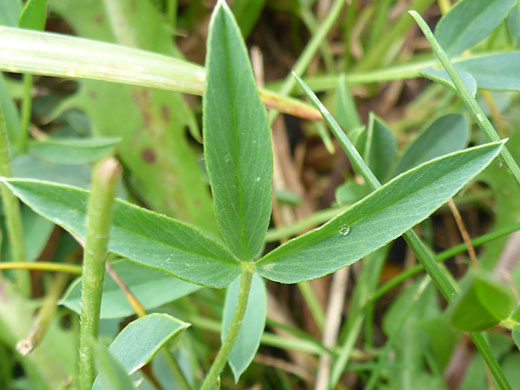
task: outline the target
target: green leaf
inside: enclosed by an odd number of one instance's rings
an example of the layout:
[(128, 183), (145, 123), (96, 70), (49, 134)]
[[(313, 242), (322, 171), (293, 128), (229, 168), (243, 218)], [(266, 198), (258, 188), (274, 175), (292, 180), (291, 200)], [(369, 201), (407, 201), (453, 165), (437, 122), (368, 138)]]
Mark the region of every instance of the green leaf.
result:
[(47, 0), (28, 0), (23, 9), (20, 15), (18, 23), (19, 27), (28, 29), (37, 30), (43, 30), (45, 27), (47, 8)]
[[(199, 132), (195, 115), (181, 94), (159, 89), (153, 89), (89, 80), (81, 80), (78, 92), (62, 103), (54, 112), (54, 117), (65, 110), (73, 108), (83, 111), (88, 117), (93, 133), (98, 137), (113, 137), (122, 138), (116, 149), (127, 173), (128, 183), (136, 197), (153, 210), (199, 227), (212, 234), (218, 234), (218, 228), (213, 213), (213, 207), (206, 176), (200, 164), (200, 151), (192, 145), (186, 134), (186, 128), (192, 134)], [(121, 12), (114, 16), (106, 15), (105, 7), (102, 0), (79, 2), (75, 0), (51, 0), (50, 5), (52, 10), (60, 15), (80, 36), (101, 41), (116, 41), (110, 21), (117, 20), (127, 26), (129, 34), (124, 34), (122, 44), (127, 42), (140, 48), (162, 54), (169, 59), (179, 55), (172, 44), (171, 29), (164, 22), (163, 16), (151, 0), (144, 0), (136, 2), (129, 0), (117, 0)], [(69, 118), (72, 111), (67, 111)]]
[(369, 124), (366, 139), (366, 146), (364, 152), (364, 159), (371, 170), (379, 181), (384, 182), (392, 166), (396, 152), (397, 146), (396, 138), (390, 129), (378, 118), (372, 113), (370, 113), (369, 120)]
[(435, 30), (435, 36), (443, 48), (449, 56), (457, 55), (476, 44), (488, 35), (505, 19), (512, 7), (516, 4), (517, 0), (460, 0), (438, 23)]
[(50, 138), (42, 141), (33, 141), (29, 143), (29, 153), (51, 162), (66, 164), (84, 164), (94, 162), (112, 153), (116, 145), (120, 140), (120, 138), (88, 138), (84, 139), (70, 138)]
[(266, 113), (259, 96), (245, 46), (240, 35), (240, 31), (226, 3), (222, 1), (215, 8), (210, 25), (206, 63), (208, 71), (207, 84), (203, 100), (203, 123), (204, 153), (214, 201), (215, 212), (223, 237), (235, 255), (242, 260), (252, 260), (260, 250), (270, 219), (272, 204), (272, 151)]
[(448, 155), (423, 164), (397, 177), (321, 227), (290, 241), (269, 253), (256, 263), (257, 272), (266, 278), (285, 283), (294, 283), (319, 277), (337, 270), (356, 261), (399, 236), (427, 217), (451, 197), (463, 186), (490, 163), (501, 150), (503, 142), (484, 145)]
[(18, 111), (16, 106), (8, 89), (6, 81), (4, 75), (0, 72), (0, 104), (3, 110), (5, 122), (7, 130), (9, 142), (11, 144), (16, 144), (20, 127), (20, 119)]
[(361, 199), (366, 196), (371, 192), (369, 187), (365, 184), (360, 184), (352, 180), (349, 180), (338, 187), (335, 194), (336, 200), (340, 205), (352, 204), (355, 203)]
[(21, 4), (21, 0), (4, 0), (0, 2), (0, 24), (5, 26), (16, 27), (21, 9), (22, 9)]
[(399, 160), (392, 175), (394, 177), (426, 161), (463, 149), (467, 145), (469, 134), (469, 129), (467, 121), (464, 115), (454, 113), (442, 116), (436, 119), (422, 131), (420, 135), (410, 144)]
[(455, 63), (455, 68), (460, 72), (466, 72), (470, 74), (476, 79), (478, 87), (483, 89), (502, 90), (520, 90), (520, 74), (518, 71), (518, 64), (520, 60), (520, 51), (513, 51), (511, 52), (484, 56), (466, 60), (461, 62)]
[[(146, 266), (154, 268), (192, 282), (213, 287), (224, 287), (240, 274), (240, 264), (226, 248), (216, 241), (194, 228), (175, 220), (117, 199), (115, 204), (114, 219), (109, 242), (109, 251)], [(82, 238), (85, 237), (86, 204), (89, 192), (82, 189), (34, 180), (10, 179), (5, 182), (19, 198), (36, 212), (40, 214)]]
[[(450, 89), (455, 92), (457, 92), (457, 90), (446, 71), (432, 68), (427, 68), (419, 72), (422, 76), (440, 84)], [(477, 89), (477, 82), (475, 78), (469, 73), (465, 71), (459, 70), (459, 74), (473, 97), (477, 96), (476, 95)]]
[(266, 0), (235, 0), (232, 4), (232, 9), (243, 36), (247, 38), (257, 21), (264, 7)]
[(512, 331), (512, 337), (517, 348), (520, 350), (520, 326), (515, 326)]
[(153, 313), (140, 318), (127, 325), (117, 336), (111, 344), (108, 351), (122, 364), (127, 373), (131, 374), (141, 368), (150, 361), (155, 354), (170, 340), (184, 329), (188, 328), (190, 324), (181, 321), (167, 314), (159, 313)]
[(464, 284), (462, 292), (453, 303), (449, 309), (451, 325), (462, 331), (473, 332), (477, 332), (486, 330), (495, 326), (510, 315), (515, 306), (515, 298), (511, 290), (495, 279), (489, 274), (482, 271), (469, 275)]
[(91, 346), (94, 355), (96, 368), (98, 373), (98, 382), (93, 386), (100, 390), (130, 390), (135, 389), (133, 382), (119, 361), (117, 361), (101, 343), (92, 342)]
[[(185, 282), (170, 275), (153, 269), (141, 266), (129, 261), (119, 261), (111, 264), (113, 268), (147, 311), (199, 290), (200, 286)], [(121, 318), (136, 314), (124, 293), (110, 275), (105, 273), (100, 318)], [(80, 305), (81, 297), (81, 278), (78, 278), (69, 286), (60, 303), (79, 314), (81, 309)]]
[(82, 188), (88, 188), (90, 184), (90, 168), (86, 165), (68, 165), (53, 163), (29, 154), (23, 154), (15, 157), (12, 162), (13, 176), (19, 178), (42, 180), (71, 185)]
[[(242, 374), (251, 363), (258, 349), (265, 325), (267, 310), (267, 296), (265, 284), (262, 278), (255, 273), (252, 278), (251, 287), (245, 315), (239, 332), (228, 361), (234, 375), (236, 383)], [(221, 337), (222, 342), (225, 338), (233, 316), (238, 298), (240, 280), (236, 279), (227, 289), (223, 317), (223, 323)]]

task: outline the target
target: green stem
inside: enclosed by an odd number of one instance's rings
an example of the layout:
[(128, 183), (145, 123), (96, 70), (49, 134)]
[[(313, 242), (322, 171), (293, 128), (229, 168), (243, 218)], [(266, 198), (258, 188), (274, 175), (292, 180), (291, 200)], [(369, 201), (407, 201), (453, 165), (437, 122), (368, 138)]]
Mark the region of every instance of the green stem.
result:
[(70, 264), (66, 264), (51, 262), (45, 262), (40, 261), (36, 262), (8, 262), (0, 263), (0, 270), (5, 269), (20, 269), (37, 270), (51, 272), (60, 272), (80, 275), (82, 272), (81, 266)]
[(21, 122), (17, 148), (19, 154), (21, 154), (25, 152), (29, 135), (29, 126), (31, 117), (32, 107), (32, 98), (33, 76), (30, 74), (25, 73), (23, 76), (24, 93), (22, 101), (21, 112)]
[[(373, 295), (370, 299), (369, 303), (373, 303), (387, 293), (409, 278), (419, 273), (425, 269), (421, 264), (419, 264), (401, 273), (380, 287)], [(518, 223), (481, 236), (474, 239), (471, 242), (474, 247), (502, 237), (520, 229), (520, 223)], [(434, 259), (438, 262), (442, 262), (454, 256), (467, 250), (467, 246), (464, 244), (460, 244), (455, 246), (436, 255)]]
[[(0, 183), (1, 194), (6, 221), (8, 235), (12, 253), (13, 260), (19, 262), (26, 262), (26, 253), (24, 239), (22, 219), (18, 200), (4, 183)], [(12, 176), (12, 172), (10, 158), (10, 151), (6, 124), (2, 106), (0, 104), (0, 176), (8, 178)], [(30, 273), (25, 270), (18, 270), (16, 277), (17, 284), (22, 294), (29, 296), (31, 292)]]
[(98, 336), (100, 307), (102, 294), (108, 243), (112, 220), (114, 198), (121, 168), (118, 161), (110, 157), (102, 161), (96, 166), (92, 177), (91, 192), (88, 209), (85, 247), (84, 251), (82, 283), (80, 343), (79, 354), (80, 371), (79, 375), (80, 383), (80, 390), (91, 390), (95, 378), (94, 361), (92, 350), (92, 339), (96, 340)]
[[(317, 22), (311, 10), (307, 6), (303, 6), (300, 11), (300, 16), (302, 20), (311, 34), (312, 35), (316, 34), (317, 28)], [(335, 73), (335, 66), (333, 56), (329, 45), (326, 39), (321, 46), (320, 49), (325, 65), (327, 73)]]
[[(481, 129), (491, 141), (500, 141), (501, 139), (478, 103), (472, 95), (439, 43), (434, 36), (431, 30), (419, 14), (415, 11), (409, 11), (421, 29), (443, 67), (450, 77), (458, 92), (474, 118)], [(520, 168), (513, 158), (505, 145), (501, 151), (501, 155), (507, 165), (520, 185)]]
[[(346, 153), (356, 171), (362, 175), (368, 185), (374, 190), (380, 188), (381, 184), (373, 174), (339, 125), (313, 92), (297, 75), (294, 75), (296, 79), (307, 95), (322, 114), (326, 122)], [(420, 239), (412, 229), (402, 235), (424, 268), (448, 303), (451, 303), (457, 292), (458, 288), (455, 282), (445, 274), (445, 270), (438, 265), (432, 253)], [(478, 334), (471, 334), (477, 348), (482, 355), (488, 366), (492, 374), (502, 388), (507, 389), (511, 388), (489, 347), (482, 335)], [(340, 376), (344, 369), (347, 360), (340, 354), (331, 378), (332, 386), (339, 380)]]
[(317, 325), (320, 331), (323, 331), (324, 326), (325, 322), (325, 314), (321, 305), (316, 295), (310, 282), (302, 282), (297, 284), (300, 291), (303, 296), (305, 301), (308, 306), (313, 318)]
[(187, 390), (192, 389), (190, 385), (187, 381), (182, 371), (175, 358), (165, 346), (161, 351), (162, 355), (168, 366), (170, 370), (174, 376), (180, 389), (181, 390)]
[[(298, 75), (301, 76), (307, 68), (316, 53), (322, 44), (331, 28), (338, 17), (342, 9), (345, 4), (345, 0), (336, 0), (329, 12), (313, 36), (296, 62), (293, 67), (293, 72)], [(295, 85), (295, 81), (289, 74), (283, 82), (279, 90), (279, 95), (283, 97), (288, 96)], [(278, 115), (278, 112), (273, 110), (269, 115), (269, 123), (272, 124)]]
[(243, 263), (242, 270), (240, 278), (240, 282), (238, 298), (234, 313), (227, 334), (215, 359), (202, 385), (200, 390), (211, 390), (213, 386), (217, 381), (227, 362), (242, 324), (243, 318), (245, 314), (250, 290), (253, 272), (251, 268), (251, 263)]

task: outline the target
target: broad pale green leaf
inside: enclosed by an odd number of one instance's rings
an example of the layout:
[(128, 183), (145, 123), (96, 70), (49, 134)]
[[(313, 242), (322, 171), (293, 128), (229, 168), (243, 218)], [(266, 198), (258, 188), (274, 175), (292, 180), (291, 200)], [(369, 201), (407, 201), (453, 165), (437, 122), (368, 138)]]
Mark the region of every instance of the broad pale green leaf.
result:
[[(265, 284), (262, 278), (256, 274), (253, 274), (246, 312), (238, 335), (229, 358), (229, 364), (234, 374), (236, 383), (241, 375), (251, 363), (257, 351), (260, 344), (260, 340), (264, 330), (267, 311), (267, 296)], [(237, 279), (228, 286), (225, 301), (223, 317), (223, 324), (221, 336), (221, 340), (225, 339), (228, 330), (233, 316), (238, 298), (240, 279)]]
[(191, 325), (166, 314), (155, 313), (147, 315), (136, 320), (127, 325), (117, 336), (111, 344), (108, 351), (122, 364), (127, 373), (132, 374), (149, 362), (159, 349), (175, 336), (184, 329), (188, 328)]
[(95, 364), (98, 374), (98, 378), (93, 388), (100, 390), (131, 390), (135, 389), (133, 382), (124, 368), (119, 361), (113, 357), (107, 349), (101, 343), (92, 341), (92, 347), (95, 360)]
[(271, 187), (272, 183), (272, 153), (269, 129), (265, 109), (260, 100), (245, 46), (240, 35), (240, 31), (226, 3), (221, 1), (217, 5), (211, 18), (206, 63), (208, 71), (207, 84), (203, 99), (203, 123), (204, 153), (213, 196), (216, 216), (223, 237), (235, 255), (245, 261), (252, 260), (260, 250), (270, 219), (272, 203)]
[[(136, 206), (118, 199), (115, 204), (114, 220), (110, 236), (109, 251), (120, 255), (143, 265), (163, 271), (192, 282), (213, 287), (224, 287), (238, 276), (241, 268), (240, 264), (225, 247), (191, 226), (182, 223), (170, 218)], [(80, 237), (85, 238), (86, 208), (89, 192), (81, 189), (57, 184), (33, 180), (9, 179), (6, 183), (19, 198), (35, 211)]]
[(457, 55), (476, 44), (488, 35), (505, 19), (512, 7), (516, 4), (517, 0), (460, 0), (455, 5), (438, 23), (435, 30), (435, 36), (443, 48), (449, 56)]
[(518, 72), (518, 64), (520, 60), (520, 51), (513, 51), (511, 52), (484, 56), (466, 60), (455, 64), (456, 70), (469, 73), (476, 79), (478, 87), (483, 89), (502, 90), (520, 90), (520, 72)]
[(464, 115), (454, 113), (445, 115), (436, 119), (422, 131), (420, 135), (410, 144), (401, 157), (398, 162), (392, 176), (396, 176), (426, 161), (463, 149), (467, 145), (469, 134), (469, 129), (467, 121)]
[(495, 279), (490, 275), (481, 271), (470, 276), (465, 281), (462, 292), (453, 303), (449, 309), (450, 315), (450, 322), (456, 328), (463, 331), (472, 332), (477, 332), (486, 330), (495, 326), (510, 315), (515, 306), (515, 298), (511, 290), (499, 281)]
[[(17, 73), (26, 73), (69, 78), (82, 78), (114, 82), (202, 95), (204, 89), (205, 75), (204, 68), (192, 63), (167, 56), (122, 46), (64, 35), (0, 26), (0, 62), (0, 70)], [(266, 105), (283, 112), (314, 120), (319, 119), (319, 113), (312, 107), (296, 99), (281, 96), (264, 88), (261, 92), (262, 98)], [(96, 28), (97, 20), (89, 20), (92, 29)], [(75, 3), (81, 4), (90, 5), (85, 2)], [(5, 0), (1, 0), (1, 6)]]
[(18, 25), (22, 28), (30, 29), (35, 30), (43, 30), (45, 26), (47, 9), (47, 0), (28, 0), (25, 5), (20, 15)]
[(371, 112), (369, 119), (369, 124), (366, 139), (366, 145), (364, 151), (364, 159), (371, 170), (378, 179), (379, 181), (384, 182), (392, 166), (397, 148), (396, 138), (390, 129), (378, 118)]
[[(206, 176), (201, 168), (199, 151), (191, 147), (189, 139), (186, 135), (186, 128), (192, 134), (199, 132), (196, 118), (182, 95), (171, 91), (152, 89), (83, 79), (79, 84), (79, 90), (56, 109), (54, 115), (69, 109), (79, 109), (87, 115), (93, 132), (97, 137), (118, 137), (122, 139), (115, 149), (127, 172), (128, 184), (136, 196), (151, 209), (182, 221), (193, 224), (212, 234), (219, 234), (214, 214)], [(125, 25), (130, 34), (116, 34), (121, 43), (162, 54), (169, 59), (179, 55), (172, 44), (171, 29), (164, 22), (163, 16), (151, 0), (120, 0), (113, 2), (117, 9), (111, 17), (102, 0), (83, 2), (72, 0), (50, 0), (50, 8), (66, 20), (78, 35), (99, 41), (113, 42), (117, 40), (113, 30)]]
[[(458, 92), (455, 86), (452, 82), (449, 76), (445, 70), (441, 70), (432, 68), (426, 68), (419, 73), (423, 76), (444, 86), (449, 88), (455, 92)], [(465, 71), (459, 70), (458, 72), (465, 84), (468, 88), (472, 95), (475, 96), (477, 91), (477, 83), (475, 78), (469, 73)]]
[(397, 177), (321, 227), (290, 241), (269, 253), (256, 263), (257, 272), (266, 278), (285, 283), (294, 283), (319, 277), (335, 271), (356, 261), (399, 236), (424, 219), (449, 199), (464, 185), (487, 166), (497, 155), (502, 147), (502, 142), (484, 145), (448, 155), (423, 164)]
[[(198, 290), (200, 286), (185, 282), (170, 275), (150, 268), (144, 267), (129, 261), (119, 261), (112, 264), (113, 268), (129, 288), (146, 310), (152, 309)], [(100, 318), (121, 318), (136, 314), (124, 293), (108, 273), (105, 273)], [(81, 278), (77, 278), (69, 287), (60, 303), (79, 314), (81, 309), (80, 305), (81, 297)]]
[(2, 0), (0, 3), (0, 24), (7, 26), (14, 27), (18, 25), (18, 19), (22, 8), (21, 5), (21, 0)]
[(84, 164), (94, 162), (112, 153), (116, 145), (120, 140), (120, 138), (88, 138), (84, 139), (64, 138), (51, 138), (41, 141), (33, 141), (29, 143), (28, 152), (47, 161), (64, 164)]

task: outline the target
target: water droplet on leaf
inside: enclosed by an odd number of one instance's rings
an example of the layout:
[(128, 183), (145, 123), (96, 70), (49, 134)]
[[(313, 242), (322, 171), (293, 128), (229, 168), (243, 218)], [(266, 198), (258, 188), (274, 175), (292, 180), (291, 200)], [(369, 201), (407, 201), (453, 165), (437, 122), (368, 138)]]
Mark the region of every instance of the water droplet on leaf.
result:
[(339, 233), (343, 236), (347, 236), (350, 232), (350, 227), (345, 225), (340, 228)]

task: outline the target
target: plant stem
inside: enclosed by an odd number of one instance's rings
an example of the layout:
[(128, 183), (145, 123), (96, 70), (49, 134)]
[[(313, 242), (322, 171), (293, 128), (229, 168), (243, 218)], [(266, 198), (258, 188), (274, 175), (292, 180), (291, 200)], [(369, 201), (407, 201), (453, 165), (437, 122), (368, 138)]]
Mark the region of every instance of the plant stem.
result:
[[(26, 256), (22, 219), (18, 200), (4, 183), (0, 183), (1, 195), (6, 219), (7, 231), (11, 248), (13, 259), (18, 262), (26, 262)], [(0, 176), (8, 178), (12, 176), (12, 172), (10, 158), (10, 151), (6, 124), (2, 106), (0, 104)], [(17, 284), (20, 291), (24, 296), (29, 296), (31, 292), (30, 273), (25, 270), (18, 270), (16, 277)]]
[(102, 294), (108, 243), (112, 220), (114, 198), (121, 168), (118, 162), (114, 158), (110, 157), (100, 162), (95, 168), (93, 173), (87, 218), (87, 225), (83, 264), (81, 308), (81, 317), (79, 358), (80, 368), (79, 376), (80, 382), (80, 390), (91, 390), (95, 378), (94, 361), (92, 350), (92, 339), (96, 340), (98, 336), (100, 307)]
[[(472, 95), (446, 54), (434, 36), (431, 30), (417, 11), (410, 11), (410, 13), (420, 27), (438, 59), (449, 76), (472, 115), (481, 129), (491, 141), (500, 141), (501, 139), (478, 103)], [(520, 184), (520, 168), (515, 161), (505, 145), (501, 151), (501, 155), (519, 184)]]
[(23, 76), (24, 93), (22, 101), (21, 112), (21, 120), (20, 131), (18, 141), (17, 149), (20, 154), (24, 153), (27, 145), (32, 108), (32, 98), (33, 76), (30, 74), (25, 73)]
[(239, 293), (237, 302), (230, 326), (226, 336), (216, 357), (202, 385), (200, 390), (211, 390), (213, 386), (217, 381), (226, 364), (242, 324), (243, 318), (245, 314), (250, 290), (253, 271), (251, 268), (251, 263), (243, 263), (240, 279)]
[(81, 266), (70, 264), (66, 264), (50, 262), (43, 262), (40, 261), (36, 262), (6, 262), (0, 263), (0, 270), (4, 269), (20, 269), (37, 270), (51, 272), (60, 272), (80, 275), (82, 272)]
[[(373, 174), (339, 125), (313, 92), (297, 75), (293, 74), (296, 79), (307, 95), (322, 114), (326, 122), (351, 161), (354, 168), (359, 174), (361, 174), (369, 186), (374, 190), (380, 188), (381, 184)], [(458, 290), (457, 284), (450, 278), (446, 275), (446, 271), (437, 264), (432, 253), (420, 239), (412, 229), (402, 235), (424, 268), (448, 303), (452, 302)], [(481, 354), (497, 382), (503, 389), (512, 389), (509, 384), (482, 334), (472, 333), (471, 336), (477, 348)], [(337, 361), (331, 376), (331, 385), (335, 385), (339, 379), (348, 359), (341, 353)]]
[[(401, 273), (383, 285), (374, 293), (369, 302), (372, 303), (409, 278), (419, 273), (425, 269), (421, 264), (419, 264)], [(520, 223), (518, 223), (481, 236), (471, 240), (472, 246), (476, 246), (481, 245), (509, 234), (520, 229)], [(466, 244), (460, 244), (449, 249), (439, 253), (435, 257), (436, 262), (442, 262), (450, 258), (459, 253), (461, 253), (467, 250)]]
[[(336, 0), (324, 20), (316, 30), (311, 39), (296, 62), (293, 67), (293, 72), (299, 76), (301, 76), (305, 71), (335, 22), (345, 4), (345, 0)], [(295, 81), (290, 74), (285, 79), (279, 89), (279, 95), (285, 97), (290, 94), (295, 85)], [(269, 115), (269, 124), (271, 125), (277, 117), (278, 113), (279, 112), (272, 110)]]

